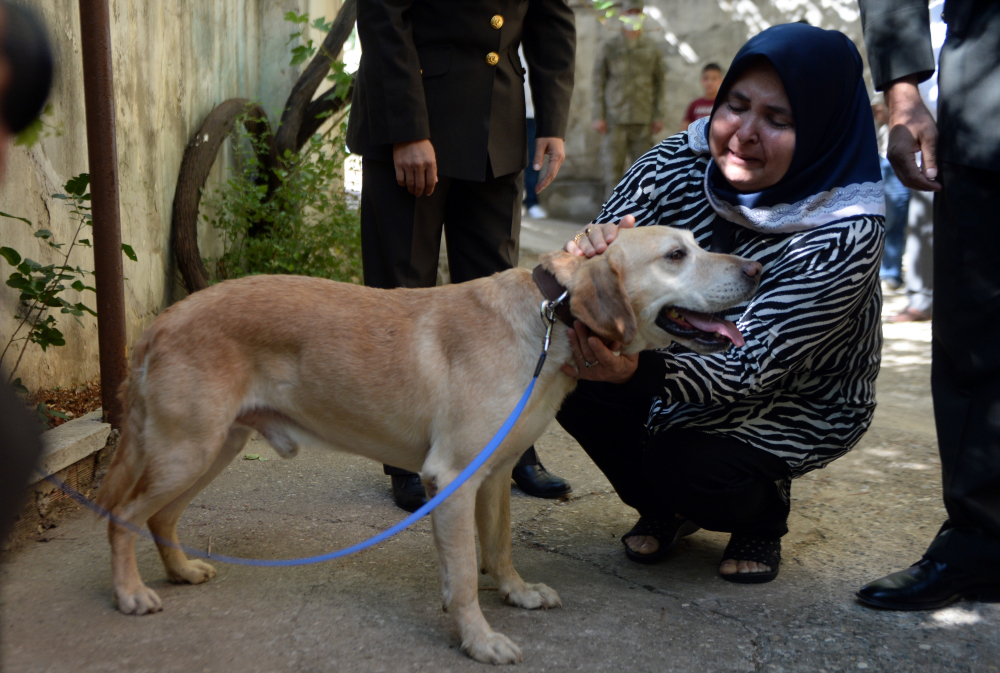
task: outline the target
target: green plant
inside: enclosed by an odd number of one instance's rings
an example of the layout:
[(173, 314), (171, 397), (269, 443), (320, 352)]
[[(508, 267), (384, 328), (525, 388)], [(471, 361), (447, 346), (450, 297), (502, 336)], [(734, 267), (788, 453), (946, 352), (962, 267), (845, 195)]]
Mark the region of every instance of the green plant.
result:
[[(330, 140), (334, 130), (344, 131), (344, 124), (333, 124), (326, 133), (313, 135), (298, 153), (286, 151), (279, 166), (271, 168), (277, 183), (269, 197), (267, 170), (261, 161), (269, 141), (266, 131), (257, 136), (246, 133), (242, 121), (236, 125), (233, 140), (236, 151), (236, 165), (229, 180), (207, 197), (208, 210), (215, 215), (205, 219), (224, 235), (224, 253), (215, 263), (217, 280), (256, 274), (297, 274), (357, 283), (361, 280), (359, 215), (342, 190), (342, 168), (346, 153), (341, 144)], [(264, 223), (263, 233), (255, 236), (249, 234), (254, 223)]]
[[(232, 139), (236, 157), (235, 166), (227, 182), (206, 197), (207, 213), (202, 217), (224, 235), (224, 253), (215, 263), (216, 281), (256, 274), (298, 274), (356, 283), (361, 281), (359, 214), (343, 190), (343, 167), (347, 154), (341, 138), (346, 133), (345, 112), (326, 126), (326, 131), (309, 136), (298, 151), (287, 149), (277, 157), (271, 157), (275, 142), (268, 125), (255, 124), (248, 111), (235, 122)], [(300, 29), (290, 35), (289, 44), (298, 40), (300, 44), (291, 49), (291, 65), (297, 65), (314, 56), (318, 48), (306, 35), (307, 25), (328, 33), (332, 25), (320, 17), (310, 24), (308, 15), (288, 12), (284, 18)], [(334, 83), (332, 93), (323, 95), (345, 100), (353, 78), (344, 72), (342, 63), (332, 63), (326, 79)], [(329, 119), (332, 112), (319, 112), (316, 118)], [(254, 133), (247, 132), (247, 128), (259, 129)]]
[[(6, 280), (6, 285), (20, 291), (19, 300), (20, 311), (14, 314), (18, 324), (0, 353), (0, 371), (6, 357), (18, 356), (9, 371), (7, 383), (23, 394), (28, 392), (19, 378), (13, 378), (29, 345), (37, 344), (43, 351), (66, 344), (64, 335), (57, 327), (58, 319), (53, 310), (58, 309), (58, 315), (71, 315), (79, 322), (84, 314), (97, 315), (95, 311), (82, 302), (72, 303), (61, 295), (68, 290), (96, 292), (86, 281), (94, 273), (69, 264), (70, 255), (76, 246), (92, 247), (89, 239), (80, 237), (86, 227), (92, 226), (88, 174), (84, 173), (71, 179), (64, 185), (65, 193), (54, 194), (53, 198), (65, 200), (75, 221), (75, 230), (68, 245), (56, 242), (51, 231), (44, 229), (34, 230), (34, 236), (44, 241), (47, 246), (60, 252), (61, 262), (45, 265), (25, 257), (11, 247), (0, 247), (0, 254), (15, 270)], [(17, 220), (34, 229), (33, 223), (28, 219), (0, 212), (0, 217)], [(47, 409), (43, 402), (37, 409), (40, 416), (53, 415), (63, 417), (59, 412)], [(137, 259), (132, 247), (122, 244), (122, 250), (133, 262)]]

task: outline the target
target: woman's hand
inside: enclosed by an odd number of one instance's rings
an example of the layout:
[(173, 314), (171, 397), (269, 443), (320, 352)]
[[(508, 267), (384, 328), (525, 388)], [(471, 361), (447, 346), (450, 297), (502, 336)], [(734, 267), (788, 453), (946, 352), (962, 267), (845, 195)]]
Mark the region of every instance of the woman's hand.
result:
[(610, 243), (617, 237), (619, 228), (635, 228), (635, 218), (627, 214), (617, 225), (612, 223), (591, 224), (584, 228), (570, 241), (564, 247), (565, 251), (578, 256), (592, 257), (605, 251)]
[(575, 365), (563, 364), (560, 371), (573, 378), (585, 380), (602, 381), (619, 384), (627, 382), (634, 374), (638, 365), (638, 354), (629, 354), (621, 355), (615, 354), (623, 347), (617, 340), (607, 345), (599, 338), (591, 334), (585, 325), (578, 320), (574, 322), (574, 328), (567, 330), (573, 354)]

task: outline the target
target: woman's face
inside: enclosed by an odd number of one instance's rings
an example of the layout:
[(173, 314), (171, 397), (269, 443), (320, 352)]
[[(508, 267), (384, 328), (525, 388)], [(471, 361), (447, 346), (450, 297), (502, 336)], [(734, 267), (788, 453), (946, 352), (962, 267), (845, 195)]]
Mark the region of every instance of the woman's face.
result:
[(770, 63), (762, 62), (752, 66), (737, 79), (716, 111), (710, 125), (709, 144), (712, 157), (730, 184), (740, 192), (751, 193), (773, 186), (783, 178), (791, 164), (795, 147), (795, 130), (790, 104), (781, 79)]

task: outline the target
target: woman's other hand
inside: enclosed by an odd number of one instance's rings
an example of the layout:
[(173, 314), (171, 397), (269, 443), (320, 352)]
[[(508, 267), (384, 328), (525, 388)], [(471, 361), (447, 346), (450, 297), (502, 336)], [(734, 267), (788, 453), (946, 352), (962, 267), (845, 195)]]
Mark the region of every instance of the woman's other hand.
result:
[(584, 228), (571, 240), (564, 247), (565, 251), (578, 256), (592, 257), (605, 251), (610, 243), (617, 237), (619, 228), (635, 228), (635, 217), (626, 214), (617, 225), (612, 223), (591, 224)]
[(627, 382), (635, 373), (638, 363), (638, 354), (617, 354), (623, 345), (616, 341), (606, 345), (600, 338), (591, 334), (586, 326), (578, 320), (574, 322), (574, 328), (567, 330), (575, 364), (563, 364), (560, 371), (573, 378), (585, 380), (602, 381), (619, 384)]

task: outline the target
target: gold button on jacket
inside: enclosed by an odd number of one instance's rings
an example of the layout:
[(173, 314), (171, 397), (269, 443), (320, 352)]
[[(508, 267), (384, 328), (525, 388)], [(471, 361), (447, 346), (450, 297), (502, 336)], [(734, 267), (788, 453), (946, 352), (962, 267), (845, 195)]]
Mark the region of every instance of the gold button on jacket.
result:
[(490, 25), (495, 29), (500, 29), (503, 25), (504, 21), (502, 15), (496, 15), (491, 18)]
[(495, 66), (499, 61), (499, 55), (495, 52), (489, 52), (486, 57), (486, 62), (491, 66)]

